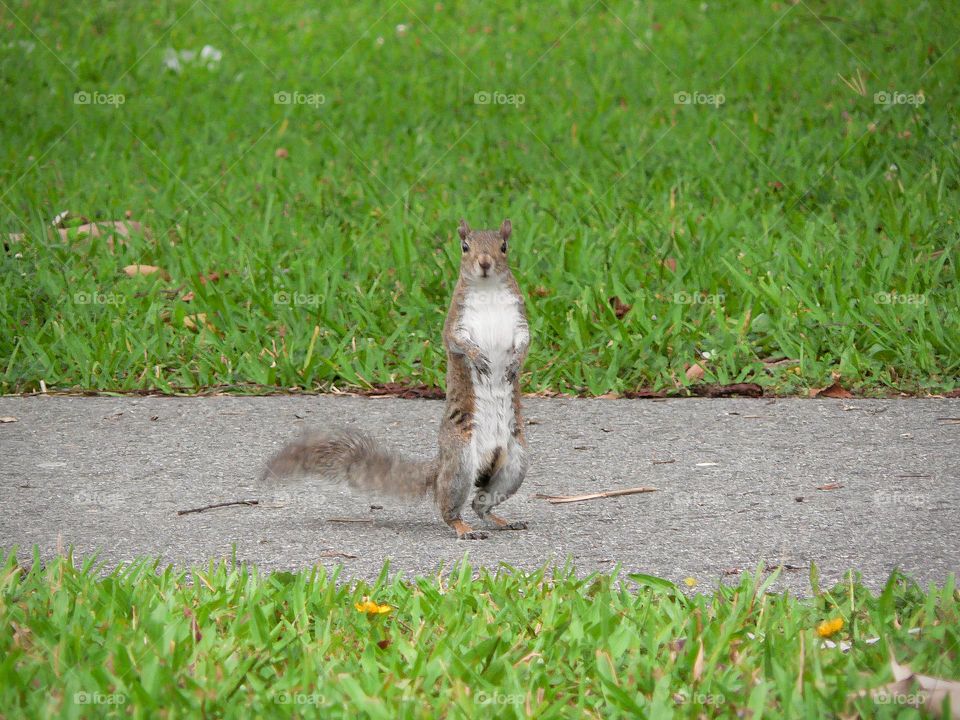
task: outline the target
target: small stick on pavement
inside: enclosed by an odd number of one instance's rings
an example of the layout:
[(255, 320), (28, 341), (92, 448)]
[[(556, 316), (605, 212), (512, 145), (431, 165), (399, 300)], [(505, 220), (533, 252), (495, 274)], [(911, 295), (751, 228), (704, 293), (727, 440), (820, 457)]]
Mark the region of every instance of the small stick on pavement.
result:
[(574, 503), (597, 499), (622, 496), (643, 493), (654, 492), (657, 488), (647, 487), (636, 487), (627, 489), (607, 491), (596, 493), (572, 496), (554, 496), (539, 494), (534, 495), (534, 498), (546, 500), (552, 504)]
[(197, 508), (177, 511), (178, 516), (180, 516), (192, 513), (200, 513), (208, 510), (231, 506), (243, 505), (244, 506), (254, 506), (259, 505), (259, 500), (241, 500), (239, 501), (235, 501), (212, 504)]
[(337, 517), (327, 518), (327, 522), (342, 523), (370, 523), (374, 522), (373, 518), (357, 518)]

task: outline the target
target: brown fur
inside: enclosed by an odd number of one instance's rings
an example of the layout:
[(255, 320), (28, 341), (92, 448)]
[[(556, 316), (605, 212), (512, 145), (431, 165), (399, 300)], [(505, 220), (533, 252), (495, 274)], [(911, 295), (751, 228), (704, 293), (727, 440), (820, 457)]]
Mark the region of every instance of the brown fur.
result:
[[(496, 448), (483, 467), (470, 470), (466, 460), (476, 423), (473, 373), (489, 380), (490, 367), (480, 347), (457, 332), (471, 282), (484, 275), (497, 274), (519, 304), (520, 328), (528, 340), (523, 298), (508, 265), (506, 247), (513, 227), (506, 219), (499, 230), (472, 231), (462, 220), (458, 232), (463, 250), (459, 274), (443, 330), (443, 340), (447, 352), (446, 401), (439, 431), (439, 456), (431, 461), (412, 460), (384, 449), (366, 435), (356, 432), (309, 433), (284, 447), (268, 464), (263, 478), (314, 473), (331, 482), (344, 483), (359, 490), (402, 497), (417, 497), (433, 492), (443, 520), (462, 538), (479, 539), (487, 535), (473, 529), (459, 516), (470, 491), (475, 485), (478, 491), (472, 507), (483, 517), (502, 529), (522, 529), (526, 524), (509, 522), (489, 512), (490, 508), (513, 493), (522, 481), (526, 466), (524, 451), (526, 447), (520, 405), (519, 372), (526, 355), (526, 341), (514, 351), (515, 359), (505, 380), (512, 383), (513, 415), (510, 432), (516, 443), (510, 443), (519, 455), (511, 456), (508, 448)], [(496, 492), (486, 493), (502, 476), (509, 479), (503, 485), (503, 498)]]

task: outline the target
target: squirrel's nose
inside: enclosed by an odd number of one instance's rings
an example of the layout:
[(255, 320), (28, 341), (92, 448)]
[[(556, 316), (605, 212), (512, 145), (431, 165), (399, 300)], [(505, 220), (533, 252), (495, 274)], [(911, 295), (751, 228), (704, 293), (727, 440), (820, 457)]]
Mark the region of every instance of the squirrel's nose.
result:
[(486, 271), (490, 269), (492, 265), (492, 260), (488, 257), (483, 257), (478, 261), (479, 266), (482, 270)]

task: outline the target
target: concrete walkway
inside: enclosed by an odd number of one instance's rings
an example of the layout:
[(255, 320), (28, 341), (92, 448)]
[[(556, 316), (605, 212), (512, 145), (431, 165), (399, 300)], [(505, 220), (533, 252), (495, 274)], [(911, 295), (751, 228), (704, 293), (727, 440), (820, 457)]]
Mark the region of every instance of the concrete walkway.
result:
[[(395, 507), (388, 498), (363, 497), (310, 480), (264, 488), (256, 481), (264, 459), (302, 427), (359, 426), (415, 454), (433, 454), (441, 402), (324, 396), (247, 398), (164, 398), (0, 397), (0, 415), (18, 418), (0, 425), (0, 550), (19, 546), (25, 557), (35, 543), (45, 558), (72, 544), (80, 557), (98, 552), (108, 567), (146, 555), (183, 567), (229, 556), (235, 543), (237, 558), (270, 570), (343, 563), (345, 577), (375, 578), (385, 558), (406, 575), (433, 573), (469, 552), (472, 562), (495, 568), (500, 562), (528, 569), (572, 556), (578, 571), (609, 570), (621, 562), (624, 571), (655, 574), (677, 581), (694, 576), (704, 590), (762, 562), (786, 565), (780, 587), (807, 594), (809, 564), (815, 561), (826, 584), (839, 579), (848, 568), (857, 568), (871, 587), (878, 588), (897, 566), (924, 582), (941, 582), (960, 567), (960, 400), (526, 400), (533, 466), (522, 489), (501, 508), (505, 517), (529, 521), (529, 531), (496, 533), (486, 541), (457, 541), (428, 502)], [(534, 494), (569, 495), (633, 487), (655, 486), (656, 492), (554, 506)], [(181, 516), (176, 511), (235, 500), (259, 500), (257, 506), (234, 506)]]

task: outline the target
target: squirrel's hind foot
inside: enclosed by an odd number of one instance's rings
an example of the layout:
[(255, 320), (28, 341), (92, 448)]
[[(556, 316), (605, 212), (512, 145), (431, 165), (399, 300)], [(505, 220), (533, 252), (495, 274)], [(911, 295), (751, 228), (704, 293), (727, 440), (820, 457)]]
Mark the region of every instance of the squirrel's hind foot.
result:
[(474, 530), (461, 519), (454, 519), (448, 523), (457, 532), (457, 538), (461, 540), (478, 540), (487, 539), (487, 533), (481, 530)]
[(489, 535), (485, 532), (480, 530), (471, 530), (458, 535), (458, 540), (480, 540), (487, 539)]
[(504, 530), (515, 531), (528, 529), (528, 524), (524, 521), (514, 521), (512, 522), (492, 513), (488, 513), (485, 518), (492, 522), (497, 530)]

